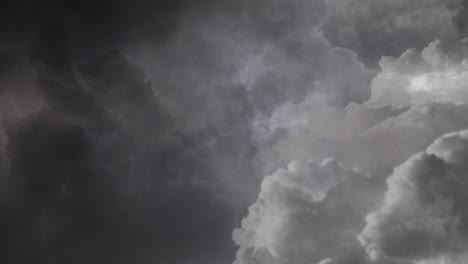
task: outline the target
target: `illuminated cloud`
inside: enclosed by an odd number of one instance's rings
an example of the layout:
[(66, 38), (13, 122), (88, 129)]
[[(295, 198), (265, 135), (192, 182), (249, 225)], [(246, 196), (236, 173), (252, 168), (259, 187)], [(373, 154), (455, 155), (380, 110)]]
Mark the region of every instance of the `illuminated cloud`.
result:
[(249, 209), (249, 214), (243, 219), (241, 228), (235, 230), (233, 234), (234, 240), (240, 247), (237, 254), (236, 264), (257, 263), (353, 263), (364, 260), (364, 253), (359, 247), (355, 238), (364, 215), (374, 204), (378, 189), (375, 185), (375, 181), (359, 170), (348, 170), (334, 160), (327, 159), (320, 163), (313, 161), (305, 162), (291, 162), (286, 169), (281, 169), (271, 175), (264, 177), (258, 199)]
[(372, 90), (372, 95), (368, 103), (379, 105), (389, 105), (394, 107), (412, 105), (421, 105), (431, 102), (467, 103), (468, 95), (466, 83), (468, 79), (467, 56), (466, 52), (463, 47), (466, 43), (464, 42), (460, 43), (461, 46), (450, 47), (452, 54), (443, 49), (449, 44), (439, 41), (434, 41), (420, 52), (413, 49), (407, 51), (397, 58), (389, 57), (385, 57), (381, 59), (380, 64), (382, 70), (374, 79), (371, 86)]

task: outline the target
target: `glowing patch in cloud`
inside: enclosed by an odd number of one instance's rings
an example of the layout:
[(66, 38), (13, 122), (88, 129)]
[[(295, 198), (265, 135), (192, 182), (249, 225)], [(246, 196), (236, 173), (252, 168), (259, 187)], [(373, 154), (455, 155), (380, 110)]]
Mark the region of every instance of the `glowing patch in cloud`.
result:
[(432, 87), (431, 87), (429, 83), (428, 76), (426, 75), (421, 75), (423, 76), (419, 76), (411, 80), (410, 83), (409, 91), (413, 92), (426, 91), (430, 91)]
[(432, 72), (414, 77), (409, 80), (408, 92), (412, 95), (413, 101), (416, 103), (424, 103), (428, 101), (460, 103), (465, 102), (468, 97), (468, 72), (455, 69), (438, 72)]

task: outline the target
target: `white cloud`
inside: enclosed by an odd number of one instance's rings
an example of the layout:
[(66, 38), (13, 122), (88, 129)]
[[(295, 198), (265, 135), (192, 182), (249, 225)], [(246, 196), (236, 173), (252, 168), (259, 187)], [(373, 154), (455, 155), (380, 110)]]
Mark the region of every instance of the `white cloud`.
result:
[(461, 55), (465, 53), (462, 43), (450, 46), (443, 42), (435, 41), (421, 52), (409, 50), (397, 58), (386, 57), (381, 60), (382, 71), (372, 80), (372, 94), (369, 100), (362, 104), (352, 103), (345, 107), (330, 106), (321, 94), (309, 93), (302, 102), (289, 101), (277, 107), (271, 116), (258, 115), (254, 124), (254, 130), (263, 143), (258, 159), (263, 172), (267, 174), (279, 167), (284, 166), (290, 160), (322, 159), (331, 156), (351, 166), (362, 167), (372, 172), (389, 169), (402, 162), (415, 152), (422, 150), (436, 138), (446, 133), (467, 128), (468, 98), (468, 70)]
[[(327, 6), (334, 8), (323, 26), (324, 34), (314, 31), (314, 35), (290, 34), (292, 38), (269, 46), (257, 56), (247, 60), (242, 78), (248, 89), (270, 107), (270, 112), (258, 113), (252, 125), (260, 149), (257, 159), (262, 175), (272, 174), (264, 178), (258, 200), (252, 206), (241, 227), (234, 232), (235, 243), (240, 246), (235, 263), (317, 263), (362, 264), (375, 259), (380, 264), (441, 264), (452, 263), (462, 255), (447, 252), (466, 245), (460, 225), (468, 222), (458, 199), (464, 196), (449, 192), (465, 168), (462, 164), (465, 159), (465, 138), (461, 142), (447, 138), (466, 137), (461, 134), (451, 135), (438, 141), (420, 155), (413, 154), (424, 150), (437, 138), (446, 133), (468, 128), (468, 70), (466, 42), (457, 40), (458, 34), (452, 20), (459, 8), (460, 1), (386, 1), (380, 5), (358, 0), (344, 1), (326, 0)], [(323, 36), (328, 37), (330, 26), (343, 25), (337, 34), (358, 36), (358, 53), (371, 42), (379, 56), (383, 53), (380, 46), (373, 44), (369, 36), (385, 36), (379, 39), (397, 45), (397, 50), (390, 49), (388, 54), (404, 53), (398, 57), (384, 56), (379, 63), (381, 70), (371, 82), (368, 101), (349, 100), (348, 94), (360, 93), (360, 99), (364, 98), (368, 87), (363, 79), (373, 74), (356, 59), (356, 54), (348, 50), (335, 48)], [(355, 171), (353, 176), (340, 170), (327, 174), (330, 180), (319, 184), (318, 177), (327, 166), (307, 160), (320, 160), (331, 156), (340, 163), (338, 168), (362, 167), (376, 177), (369, 178)], [(391, 169), (410, 158), (394, 171), (388, 182), (389, 189), (384, 197), (379, 191)], [(360, 28), (364, 23), (367, 27), (374, 18), (375, 7), (383, 17), (382, 21), (367, 31)], [(415, 45), (423, 50), (410, 49), (412, 42), (405, 42), (404, 35), (420, 37)], [(367, 224), (359, 237), (361, 245), (354, 241), (366, 220)], [(268, 97), (271, 91), (279, 93), (281, 100)], [(339, 100), (340, 96), (347, 98), (340, 105), (329, 98)], [(427, 177), (431, 190), (421, 187)], [(373, 208), (381, 199), (385, 199), (382, 206)], [(365, 219), (370, 210), (377, 210)], [(339, 39), (332, 39), (333, 44), (339, 43)], [(436, 36), (443, 40), (433, 41)], [(298, 45), (296, 50), (288, 47)]]
[(382, 70), (374, 79), (371, 86), (372, 91), (372, 95), (368, 103), (378, 105), (402, 106), (415, 105), (421, 105), (431, 102), (440, 102), (463, 103), (468, 102), (468, 69), (466, 66), (466, 57), (461, 47), (453, 47), (451, 52), (456, 52), (456, 57), (450, 56), (443, 50), (446, 43), (439, 41), (434, 41), (420, 52), (413, 49), (407, 51), (397, 58), (387, 57), (382, 58), (380, 62), (380, 66)]
[[(376, 190), (374, 182), (360, 170), (348, 170), (334, 160), (327, 159), (320, 163), (314, 161), (304, 162), (291, 162), (286, 169), (281, 169), (271, 175), (264, 178), (258, 200), (249, 208), (249, 214), (242, 222), (242, 227), (233, 232), (234, 241), (240, 246), (235, 264), (254, 263), (269, 263), (264, 261), (269, 259), (278, 263), (332, 263), (336, 260), (356, 261), (362, 259), (363, 254), (359, 254), (359, 248), (355, 237), (363, 216), (375, 202)], [(257, 253), (262, 250), (262, 254)]]

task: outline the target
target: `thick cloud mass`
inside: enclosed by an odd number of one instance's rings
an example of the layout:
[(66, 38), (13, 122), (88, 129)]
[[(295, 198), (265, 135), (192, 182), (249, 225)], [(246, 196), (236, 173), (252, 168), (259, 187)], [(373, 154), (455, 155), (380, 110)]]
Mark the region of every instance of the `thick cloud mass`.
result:
[[(466, 2), (461, 0), (372, 1), (368, 0), (241, 0), (237, 1), (101, 0), (96, 1), (8, 0), (0, 4), (0, 263), (151, 263), (182, 264), (273, 263), (366, 264), (376, 260), (379, 264), (466, 263), (463, 199), (462, 185), (465, 133), (447, 135), (427, 149), (435, 139), (447, 133), (468, 128), (468, 82)], [(390, 196), (384, 193), (387, 179)], [(394, 167), (410, 158), (391, 174)], [(410, 241), (413, 247), (399, 246)]]
[(395, 0), (385, 0), (377, 2), (370, 0), (351, 0), (347, 1), (333, 0), (325, 0), (329, 10), (328, 15), (322, 26), (325, 36), (335, 45), (348, 48), (355, 51), (366, 64), (375, 65), (384, 56), (397, 56), (409, 48), (421, 48), (437, 38), (451, 41), (459, 39), (464, 33), (461, 28), (465, 24), (458, 17), (464, 12), (462, 0), (417, 0), (413, 1)]
[[(1, 69), (1, 149), (0, 168), (2, 178), (0, 263), (229, 263), (234, 253), (230, 235), (238, 215), (252, 199), (255, 182), (250, 156), (254, 149), (249, 138), (249, 108), (242, 87), (229, 82), (229, 88), (221, 93), (223, 102), (197, 97), (191, 103), (217, 103), (216, 107), (201, 110), (200, 117), (208, 111), (217, 112), (216, 120), (192, 118), (189, 125), (181, 116), (189, 113), (186, 108), (176, 113), (174, 101), (187, 100), (191, 95), (184, 94), (178, 86), (196, 90), (192, 82), (183, 83), (180, 79), (188, 79), (188, 71), (167, 67), (161, 74), (173, 73), (180, 76), (167, 84), (163, 78), (149, 81), (148, 74), (127, 59), (125, 50), (140, 43), (159, 45), (170, 42), (174, 45), (171, 35), (176, 32), (179, 17), (190, 5), (181, 1), (77, 1), (18, 1), (4, 4), (1, 29), (5, 40), (0, 52), (5, 54)], [(157, 92), (165, 90), (178, 90), (168, 99)], [(168, 59), (177, 59), (174, 49)], [(180, 49), (190, 54), (189, 45)]]
[(378, 188), (375, 181), (357, 169), (349, 171), (333, 160), (325, 160), (320, 163), (313, 161), (305, 162), (291, 162), (286, 169), (281, 169), (271, 175), (264, 177), (258, 199), (249, 209), (249, 214), (242, 222), (242, 228), (235, 230), (233, 234), (234, 239), (240, 247), (235, 263), (241, 264), (248, 263), (332, 263), (337, 260), (341, 263), (358, 263), (365, 260), (364, 254), (360, 251), (355, 238), (356, 232), (362, 223), (362, 217), (373, 205), (375, 201), (371, 200)]
[(415, 155), (394, 170), (393, 174), (387, 179), (388, 190), (385, 194), (385, 198), (379, 209), (366, 217), (366, 226), (358, 237), (373, 260), (387, 256), (394, 258), (413, 260), (436, 257), (442, 254), (452, 254), (463, 253), (466, 249), (467, 238), (466, 185), (466, 170), (468, 142), (468, 131), (446, 134), (438, 139), (423, 152)]
[[(234, 215), (238, 205), (229, 202), (230, 197), (222, 197), (219, 185), (206, 163), (196, 158), (197, 150), (190, 150), (205, 139), (192, 136), (171, 135), (171, 117), (160, 108), (140, 70), (128, 62), (118, 53), (114, 52), (89, 62), (76, 69), (81, 81), (47, 71), (38, 75), (37, 88), (46, 104), (44, 108), (17, 121), (10, 119), (5, 131), (5, 149), (8, 159), (6, 172), (3, 178), (8, 184), (7, 196), (2, 201), (3, 209), (9, 213), (2, 216), (4, 236), (0, 239), (3, 247), (0, 257), (4, 263), (49, 263), (53, 262), (70, 263), (146, 263), (155, 259), (163, 259), (169, 263), (176, 263), (188, 259), (205, 264), (208, 259), (228, 260), (229, 256), (229, 234), (234, 225)], [(217, 249), (218, 255), (205, 255), (208, 249)], [(218, 140), (224, 140), (221, 135)]]
[[(351, 166), (361, 167), (373, 173), (379, 173), (383, 170), (388, 170), (407, 159), (412, 154), (423, 149), (438, 137), (448, 132), (467, 128), (466, 118), (467, 110), (466, 86), (463, 79), (467, 72), (466, 67), (464, 42), (453, 43), (434, 41), (420, 52), (410, 49), (397, 58), (383, 57), (380, 63), (382, 69), (371, 82), (371, 94), (368, 100), (362, 104), (352, 103), (343, 108), (325, 103), (322, 96), (312, 92), (301, 102), (290, 101), (278, 108), (270, 117), (256, 120), (256, 125), (266, 145), (257, 156), (267, 174), (291, 160), (323, 159), (332, 156)], [(281, 134), (272, 142), (267, 140)]]
[[(415, 2), (414, 6), (423, 5), (418, 14), (408, 7), (414, 3), (398, 2), (373, 4), (362, 1), (335, 2), (327, 1), (329, 15), (319, 27), (328, 44), (352, 48), (368, 67), (372, 67), (373, 60), (379, 61), (380, 70), (370, 82), (370, 93), (364, 102), (356, 100), (344, 105), (335, 105), (318, 89), (313, 89), (301, 100), (291, 99), (277, 106), (270, 115), (257, 115), (253, 120), (254, 131), (260, 146), (256, 159), (265, 177), (257, 200), (252, 206), (240, 229), (234, 232), (234, 239), (240, 248), (235, 263), (402, 263), (406, 264), (427, 263), (461, 263), (465, 258), (463, 232), (464, 219), (455, 211), (453, 194), (463, 203), (465, 194), (451, 189), (463, 174), (463, 161), (459, 160), (461, 167), (446, 172), (434, 153), (423, 157), (424, 164), (414, 169), (421, 179), (409, 186), (417, 185), (428, 174), (447, 179), (429, 184), (449, 197), (424, 194), (426, 201), (421, 202), (419, 196), (428, 186), (420, 187), (422, 191), (389, 190), (384, 196), (382, 187), (393, 168), (424, 149), (443, 134), (468, 128), (466, 117), (468, 113), (466, 93), (466, 43), (454, 22), (463, 8), (460, 2), (449, 3), (441, 1)], [(373, 176), (364, 180), (346, 179), (356, 185), (337, 184), (336, 189), (345, 192), (345, 196), (339, 191), (327, 193), (323, 201), (301, 201), (315, 208), (327, 207), (338, 215), (337, 222), (330, 220), (326, 211), (308, 215), (308, 206), (300, 207), (283, 201), (301, 193), (314, 192), (314, 188), (302, 183), (296, 190), (286, 191), (287, 178), (296, 178), (290, 170), (278, 169), (295, 160), (294, 164), (306, 164), (310, 158), (320, 160), (333, 156), (343, 168), (362, 167)], [(374, 42), (370, 42), (362, 35), (368, 28), (361, 26), (372, 21), (371, 14), (376, 16), (375, 8), (387, 13), (388, 21), (376, 26), (375, 41), (382, 41), (382, 49)], [(355, 39), (344, 36), (342, 44), (335, 34), (345, 28), (355, 35)], [(439, 16), (427, 16), (428, 21), (411, 22), (414, 18), (432, 12)], [(335, 82), (322, 78), (319, 85), (337, 87)], [(387, 181), (393, 182), (394, 175), (407, 168), (402, 164)], [(255, 73), (264, 62), (259, 59), (251, 70)], [(338, 203), (326, 204), (335, 199), (345, 199), (346, 205)], [(328, 219), (324, 227), (317, 223), (318, 219)], [(413, 42), (401, 36), (406, 34), (415, 38)], [(320, 234), (313, 230), (320, 227), (326, 232)], [(334, 78), (340, 78), (343, 74), (338, 70)], [(368, 71), (366, 67), (361, 67), (360, 73)], [(338, 171), (331, 179), (342, 174)], [(352, 19), (363, 20), (355, 24)], [(389, 192), (394, 200), (388, 200)], [(377, 27), (385, 25), (388, 30)], [(466, 149), (460, 142), (460, 149)]]
[(432, 42), (420, 52), (413, 49), (407, 50), (399, 58), (383, 57), (379, 64), (382, 70), (372, 82), (372, 95), (368, 103), (379, 105), (406, 106), (404, 105), (421, 105), (430, 102), (444, 102), (463, 103), (467, 101), (466, 86), (466, 80), (468, 71), (466, 58), (467, 54), (466, 45), (466, 41), (451, 43), (437, 40)]

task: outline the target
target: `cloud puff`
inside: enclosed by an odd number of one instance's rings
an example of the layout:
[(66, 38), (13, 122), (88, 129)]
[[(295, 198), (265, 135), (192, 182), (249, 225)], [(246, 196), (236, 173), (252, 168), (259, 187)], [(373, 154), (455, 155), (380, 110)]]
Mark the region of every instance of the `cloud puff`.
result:
[(447, 134), (438, 139), (423, 152), (413, 156), (400, 166), (396, 167), (393, 173), (387, 180), (387, 189), (384, 200), (380, 208), (366, 217), (366, 225), (359, 237), (360, 242), (366, 249), (371, 259), (377, 260), (383, 258), (401, 259), (415, 261), (434, 258), (444, 254), (456, 254), (465, 252), (468, 239), (468, 212), (466, 208), (467, 199), (465, 190), (468, 184), (466, 177), (468, 154), (468, 131)]
[(356, 232), (362, 223), (362, 218), (375, 202), (376, 190), (375, 182), (359, 170), (348, 170), (334, 160), (328, 159), (320, 163), (314, 161), (304, 162), (291, 162), (286, 169), (281, 169), (269, 176), (264, 177), (258, 199), (249, 209), (249, 215), (242, 220), (242, 227), (233, 232), (234, 241), (240, 246), (235, 263), (239, 264), (250, 263), (334, 263), (339, 260), (345, 263), (355, 263), (363, 260), (363, 255), (355, 239)]

